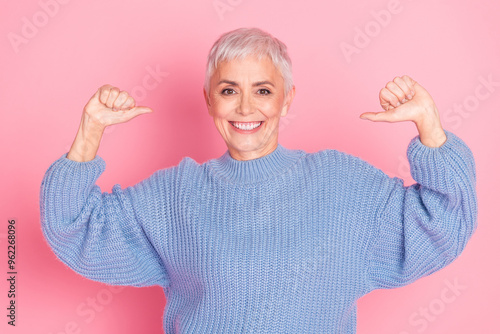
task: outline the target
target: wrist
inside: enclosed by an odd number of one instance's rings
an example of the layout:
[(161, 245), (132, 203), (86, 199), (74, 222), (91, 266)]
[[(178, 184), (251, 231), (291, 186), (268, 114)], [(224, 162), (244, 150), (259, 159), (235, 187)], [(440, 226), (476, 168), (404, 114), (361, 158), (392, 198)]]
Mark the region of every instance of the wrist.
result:
[(84, 113), (77, 133), (75, 139), (67, 156), (68, 159), (80, 162), (83, 162), (93, 160), (96, 156), (105, 127), (91, 119), (89, 116)]
[(104, 133), (106, 126), (101, 123), (96, 119), (89, 114), (84, 110), (81, 121), (80, 126), (80, 130), (82, 130), (87, 133), (93, 135), (98, 135)]
[(419, 120), (414, 122), (416, 126), (419, 133), (420, 140), (425, 146), (432, 147), (440, 147), (446, 142), (447, 138), (439, 118), (439, 114), (436, 107), (427, 108), (426, 112), (422, 116)]

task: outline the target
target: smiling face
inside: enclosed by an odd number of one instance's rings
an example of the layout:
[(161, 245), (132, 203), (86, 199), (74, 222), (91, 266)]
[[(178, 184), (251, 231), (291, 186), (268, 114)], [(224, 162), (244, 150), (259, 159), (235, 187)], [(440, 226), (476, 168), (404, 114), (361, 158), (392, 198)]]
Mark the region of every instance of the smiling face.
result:
[(221, 62), (212, 76), (210, 83), (210, 92), (204, 92), (209, 113), (213, 118), (216, 127), (226, 143), (231, 157), (237, 160), (249, 160), (262, 157), (274, 151), (278, 144), (279, 118), (286, 115), (295, 94), (295, 86), (285, 97), (284, 88), (284, 82), (281, 74), (268, 56), (260, 60), (253, 56), (249, 56), (243, 59)]

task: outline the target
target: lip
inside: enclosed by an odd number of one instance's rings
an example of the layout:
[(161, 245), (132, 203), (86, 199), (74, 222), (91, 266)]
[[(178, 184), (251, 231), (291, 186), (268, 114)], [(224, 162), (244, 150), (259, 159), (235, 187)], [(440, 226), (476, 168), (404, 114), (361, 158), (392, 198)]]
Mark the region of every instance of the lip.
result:
[(253, 123), (260, 122), (261, 124), (257, 127), (251, 130), (246, 130), (240, 129), (234, 126), (233, 123), (237, 121), (228, 121), (230, 124), (230, 128), (236, 132), (238, 133), (245, 134), (251, 134), (256, 132), (260, 130), (258, 129), (261, 129), (264, 123), (264, 121), (260, 121), (242, 122), (238, 122), (239, 123)]

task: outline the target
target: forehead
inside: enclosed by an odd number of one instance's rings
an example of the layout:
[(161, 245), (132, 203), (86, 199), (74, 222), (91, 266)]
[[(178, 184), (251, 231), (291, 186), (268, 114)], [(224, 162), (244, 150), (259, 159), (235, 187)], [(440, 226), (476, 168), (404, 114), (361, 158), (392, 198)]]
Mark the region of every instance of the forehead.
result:
[(232, 59), (234, 60), (220, 62), (212, 77), (216, 79), (240, 80), (268, 80), (277, 82), (283, 79), (282, 78), (279, 70), (275, 66), (271, 59), (267, 56), (263, 57), (259, 60), (256, 56), (251, 55), (241, 59)]

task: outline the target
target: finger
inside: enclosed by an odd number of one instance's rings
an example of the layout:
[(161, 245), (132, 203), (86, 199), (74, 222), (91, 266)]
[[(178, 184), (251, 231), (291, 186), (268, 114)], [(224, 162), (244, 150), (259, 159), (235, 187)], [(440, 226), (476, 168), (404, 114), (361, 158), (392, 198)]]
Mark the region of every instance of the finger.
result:
[(128, 94), (126, 91), (121, 91), (114, 102), (113, 107), (113, 109), (119, 110), (117, 109), (122, 109), (124, 104), (127, 100), (129, 95)]
[(135, 107), (135, 101), (132, 96), (128, 96), (126, 101), (125, 102), (122, 106), (122, 109), (129, 109)]
[(98, 91), (99, 95), (99, 101), (103, 104), (105, 105), (110, 93), (110, 89), (114, 86), (112, 86), (108, 84), (107, 85), (103, 85)]
[(416, 83), (412, 78), (407, 75), (404, 75), (402, 78), (410, 89), (411, 95), (412, 98), (415, 94), (415, 87), (414, 87)]
[(399, 77), (395, 77), (393, 81), (401, 90), (403, 92), (404, 96), (402, 103), (406, 102), (406, 101), (411, 99), (412, 97), (410, 88), (405, 80)]
[(120, 91), (117, 87), (113, 87), (109, 90), (109, 94), (105, 104), (109, 108), (113, 108), (113, 106), (120, 92)]
[(381, 106), (386, 110), (388, 110), (390, 106), (395, 107), (393, 108), (397, 107), (401, 104), (399, 101), (398, 97), (394, 94), (388, 89), (387, 88), (383, 88), (380, 92), (380, 98)]
[(398, 102), (402, 103), (406, 102), (406, 95), (404, 91), (393, 81), (387, 83), (386, 88), (389, 90), (397, 97), (398, 101)]

